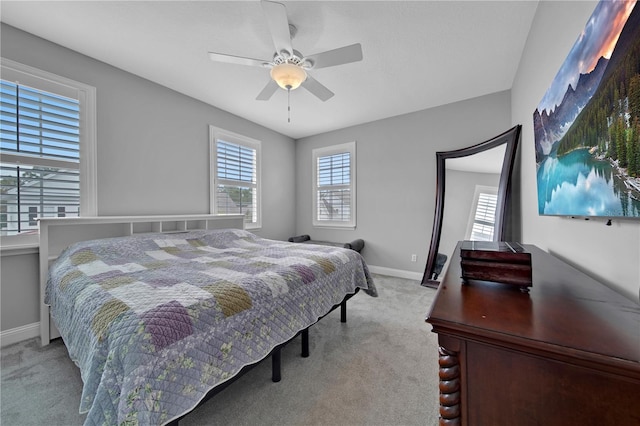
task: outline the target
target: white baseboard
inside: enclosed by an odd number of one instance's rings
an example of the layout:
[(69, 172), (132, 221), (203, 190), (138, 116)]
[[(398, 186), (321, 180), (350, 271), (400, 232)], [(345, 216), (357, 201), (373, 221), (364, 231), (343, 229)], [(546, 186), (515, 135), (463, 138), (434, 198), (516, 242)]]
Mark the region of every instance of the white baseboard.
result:
[(409, 271), (390, 268), (371, 265), (368, 265), (368, 269), (373, 273), (377, 274), (390, 276), (420, 281), (422, 280), (423, 274), (421, 273)]
[(40, 336), (40, 323), (38, 322), (14, 328), (0, 332), (0, 346), (3, 347), (26, 340), (32, 338)]

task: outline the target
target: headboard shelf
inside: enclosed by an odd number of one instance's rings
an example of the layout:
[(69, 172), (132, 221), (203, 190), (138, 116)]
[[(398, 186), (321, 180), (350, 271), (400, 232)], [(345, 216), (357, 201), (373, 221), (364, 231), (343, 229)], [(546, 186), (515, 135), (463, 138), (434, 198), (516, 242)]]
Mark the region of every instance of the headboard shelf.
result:
[(119, 237), (155, 232), (170, 233), (197, 230), (223, 229), (227, 228), (244, 229), (244, 215), (224, 215), (196, 214), (194, 215), (168, 215), (134, 216), (69, 217), (61, 218), (39, 218), (40, 244), (40, 300), (41, 304), (40, 319), (40, 331), (43, 346), (47, 344), (51, 338), (59, 336), (58, 332), (50, 321), (49, 314), (49, 306), (44, 303), (44, 298), (49, 266), (67, 246), (77, 242), (97, 239)]

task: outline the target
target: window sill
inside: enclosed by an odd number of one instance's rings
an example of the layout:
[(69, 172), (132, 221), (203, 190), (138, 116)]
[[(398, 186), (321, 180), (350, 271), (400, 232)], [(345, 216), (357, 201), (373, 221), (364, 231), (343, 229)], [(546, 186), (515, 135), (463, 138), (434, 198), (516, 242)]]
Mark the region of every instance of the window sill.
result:
[(320, 224), (313, 224), (314, 229), (315, 228), (322, 229), (343, 230), (355, 230), (357, 226), (353, 225), (338, 225), (326, 224), (328, 225)]
[(14, 243), (6, 244), (3, 237), (2, 245), (0, 247), (0, 255), (3, 257), (8, 256), (12, 256), (30, 254), (39, 254), (39, 241), (33, 242)]

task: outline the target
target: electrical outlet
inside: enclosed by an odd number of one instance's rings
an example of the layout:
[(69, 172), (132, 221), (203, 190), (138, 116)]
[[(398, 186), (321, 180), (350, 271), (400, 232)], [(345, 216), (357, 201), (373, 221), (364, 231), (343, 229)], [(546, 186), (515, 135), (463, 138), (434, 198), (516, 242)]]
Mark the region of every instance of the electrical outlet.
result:
[(417, 256), (416, 254), (412, 254), (411, 257), (411, 262), (417, 262)]

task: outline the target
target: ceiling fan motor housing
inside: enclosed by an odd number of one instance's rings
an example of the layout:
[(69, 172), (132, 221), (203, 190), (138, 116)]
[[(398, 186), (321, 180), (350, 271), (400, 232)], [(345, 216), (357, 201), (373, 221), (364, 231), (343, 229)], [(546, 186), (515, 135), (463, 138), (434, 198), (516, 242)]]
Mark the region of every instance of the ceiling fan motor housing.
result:
[(303, 55), (297, 50), (293, 49), (293, 54), (290, 56), (288, 52), (284, 51), (283, 52), (274, 54), (274, 57), (272, 62), (274, 66), (286, 63), (292, 64), (303, 68), (308, 69), (312, 68), (313, 64), (310, 60), (305, 60)]

